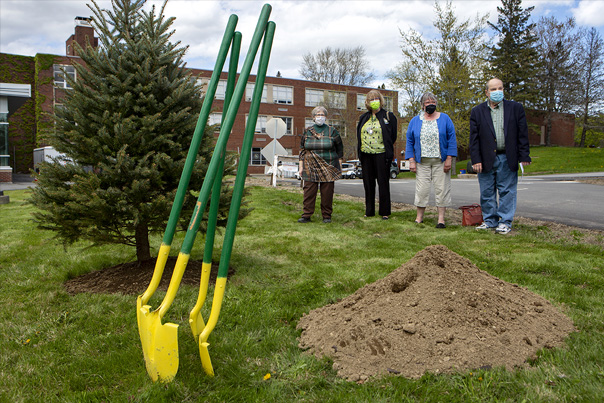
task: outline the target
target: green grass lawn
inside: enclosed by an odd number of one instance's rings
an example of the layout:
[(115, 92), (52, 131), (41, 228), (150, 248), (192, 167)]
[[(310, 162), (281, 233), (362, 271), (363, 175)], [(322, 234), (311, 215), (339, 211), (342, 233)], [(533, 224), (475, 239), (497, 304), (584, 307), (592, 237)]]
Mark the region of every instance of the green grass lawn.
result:
[[(231, 262), (236, 274), (230, 277), (219, 321), (209, 340), (209, 349), (216, 376), (210, 379), (202, 370), (198, 349), (189, 329), (188, 315), (197, 297), (197, 288), (183, 285), (164, 321), (179, 324), (180, 368), (173, 383), (153, 383), (147, 375), (137, 329), (135, 295), (98, 294), (67, 295), (62, 284), (70, 277), (136, 259), (134, 249), (120, 246), (89, 248), (85, 242), (66, 249), (51, 239), (53, 234), (38, 230), (31, 220), (32, 206), (25, 204), (29, 191), (9, 191), (10, 204), (0, 206), (0, 352), (0, 402), (377, 402), (436, 401), (453, 402), (542, 402), (601, 401), (604, 396), (604, 253), (601, 233), (595, 245), (585, 241), (580, 229), (567, 239), (556, 236), (547, 227), (516, 225), (514, 236), (498, 236), (455, 225), (437, 231), (431, 224), (419, 229), (413, 223), (415, 211), (394, 212), (391, 220), (363, 219), (363, 203), (336, 197), (332, 224), (297, 224), (302, 200), (300, 190), (253, 187), (249, 198), (254, 209), (238, 226)], [(427, 374), (417, 381), (391, 376), (357, 384), (338, 378), (329, 360), (312, 357), (298, 349), (297, 321), (303, 314), (347, 296), (359, 288), (387, 275), (428, 245), (443, 244), (491, 274), (524, 287), (549, 299), (573, 319), (578, 331), (570, 335), (564, 348), (541, 352), (530, 368), (509, 372), (499, 368), (446, 375)], [(199, 235), (191, 258), (202, 259), (203, 237)], [(150, 303), (156, 309), (164, 294), (158, 291)], [(214, 257), (219, 257), (221, 238), (219, 234)], [(158, 235), (151, 242), (157, 249), (161, 239)], [(209, 312), (208, 302), (202, 312), (205, 319)]]
[[(535, 175), (586, 172), (604, 172), (604, 149), (599, 148), (559, 147), (554, 147), (532, 146), (530, 149), (530, 155), (532, 159), (532, 164), (525, 168), (525, 175)], [(456, 162), (456, 173), (458, 174), (461, 169), (466, 169), (468, 160), (461, 160)], [(411, 173), (402, 173), (397, 177), (402, 178), (414, 178), (415, 174)]]

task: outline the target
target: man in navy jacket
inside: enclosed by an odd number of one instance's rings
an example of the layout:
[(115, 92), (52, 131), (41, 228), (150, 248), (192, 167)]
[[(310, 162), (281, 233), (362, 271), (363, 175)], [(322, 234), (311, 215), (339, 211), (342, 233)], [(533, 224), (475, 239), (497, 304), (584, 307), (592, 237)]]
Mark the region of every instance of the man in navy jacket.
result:
[(496, 233), (506, 234), (510, 232), (516, 208), (518, 173), (518, 167), (519, 163), (525, 166), (530, 164), (528, 130), (524, 109), (521, 104), (513, 101), (503, 100), (503, 82), (496, 77), (487, 82), (485, 93), (489, 100), (472, 108), (470, 120), (470, 151), (473, 169), (477, 172), (480, 188), (480, 199), (484, 222), (476, 229), (495, 229)]

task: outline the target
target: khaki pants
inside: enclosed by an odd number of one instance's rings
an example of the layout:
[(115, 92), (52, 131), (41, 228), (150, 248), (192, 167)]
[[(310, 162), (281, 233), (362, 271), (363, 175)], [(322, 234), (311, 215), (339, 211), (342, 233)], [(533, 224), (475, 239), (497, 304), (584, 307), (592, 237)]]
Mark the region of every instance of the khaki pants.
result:
[(451, 170), (445, 174), (444, 169), (444, 162), (439, 158), (422, 158), (421, 163), (417, 163), (415, 200), (414, 203), (416, 207), (425, 207), (428, 205), (431, 187), (432, 184), (434, 188), (436, 207), (446, 207), (451, 205)]
[(320, 186), (321, 198), (321, 211), (323, 219), (330, 219), (332, 214), (333, 208), (334, 182), (316, 182), (304, 181), (303, 194), (303, 212), (302, 217), (309, 218), (313, 215), (315, 208), (315, 203), (318, 189)]

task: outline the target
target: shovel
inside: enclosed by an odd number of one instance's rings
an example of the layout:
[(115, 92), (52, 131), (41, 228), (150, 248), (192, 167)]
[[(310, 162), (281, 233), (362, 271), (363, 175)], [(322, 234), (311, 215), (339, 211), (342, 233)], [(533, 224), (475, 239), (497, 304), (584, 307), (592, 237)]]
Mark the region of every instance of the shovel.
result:
[[(150, 305), (143, 305), (145, 294), (138, 299), (138, 311), (139, 333), (141, 337), (147, 370), (152, 379), (167, 382), (173, 379), (178, 369), (178, 350), (177, 333), (178, 325), (169, 323), (162, 324), (161, 320), (173, 302), (189, 259), (191, 250), (208, 200), (211, 189), (217, 179), (218, 168), (224, 161), (224, 154), (229, 136), (238, 110), (253, 61), (258, 49), (260, 40), (265, 29), (271, 7), (267, 3), (263, 8), (240, 79), (235, 89), (234, 100), (229, 106), (226, 117), (223, 124), (191, 219), (173, 273), (167, 292), (162, 302), (156, 311), (150, 312)], [(228, 40), (226, 34), (221, 49), (231, 43), (232, 34)], [(248, 124), (255, 126), (255, 121), (248, 120)], [(220, 69), (225, 62), (222, 57)]]
[[(266, 26), (266, 30), (251, 104), (238, 168), (232, 198), (223, 244), (210, 315), (208, 322), (200, 333), (196, 334), (199, 326), (192, 327), (194, 335), (198, 341), (202, 366), (207, 375), (213, 376), (214, 372), (208, 349), (209, 344), (207, 341), (218, 320), (225, 291), (228, 270), (243, 192), (255, 129), (255, 125), (250, 122), (256, 122), (269, 60), (275, 29), (275, 23), (271, 21)], [(199, 315), (195, 308), (191, 313), (190, 322)], [(200, 295), (205, 301), (205, 291), (202, 296), (200, 287)], [(201, 304), (198, 298), (197, 308)], [(202, 281), (204, 276), (202, 272)]]
[[(175, 230), (184, 201), (193, 168), (201, 142), (216, 90), (229, 47), (234, 35), (238, 17), (233, 14), (229, 20), (225, 31), (215, 67), (206, 93), (188, 153), (170, 215), (159, 252), (151, 281), (145, 292), (137, 298), (137, 321), (146, 367), (150, 377), (155, 381), (159, 379), (170, 379), (175, 375), (178, 365), (178, 357), (176, 352), (176, 359), (174, 363), (174, 346), (164, 341), (160, 342), (157, 337), (161, 340), (173, 340), (172, 335), (176, 334), (177, 326), (157, 327), (162, 324), (157, 312), (150, 312), (151, 308), (147, 303), (155, 292), (161, 280), (166, 262), (168, 258)], [(165, 348), (157, 349), (157, 345), (165, 346)]]
[[(191, 312), (189, 321), (191, 329), (196, 341), (198, 336), (206, 325), (200, 312), (205, 300), (207, 293), (212, 264), (213, 249), (219, 205), (222, 180), (221, 180), (224, 167), (224, 159), (218, 167), (218, 174), (212, 189), (210, 207), (207, 224), (206, 236), (202, 266), (199, 292), (197, 301), (195, 306)], [(242, 36), (240, 32), (235, 32), (232, 45), (229, 67), (229, 72), (226, 89), (223, 110), (227, 111), (231, 101), (234, 89)], [(221, 127), (225, 124), (225, 114), (222, 114)]]

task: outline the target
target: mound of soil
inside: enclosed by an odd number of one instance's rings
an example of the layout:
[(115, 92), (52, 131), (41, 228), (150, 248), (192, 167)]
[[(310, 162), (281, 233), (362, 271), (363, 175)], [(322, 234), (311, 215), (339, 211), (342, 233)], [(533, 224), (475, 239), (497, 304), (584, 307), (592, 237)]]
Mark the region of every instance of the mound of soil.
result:
[[(156, 259), (151, 259), (139, 263), (133, 262), (118, 265), (76, 277), (64, 283), (65, 290), (70, 294), (85, 293), (119, 293), (129, 295), (135, 295), (142, 294), (148, 286), (154, 271)], [(202, 262), (197, 260), (189, 260), (180, 284), (199, 286), (200, 282)], [(161, 281), (158, 289), (167, 290), (177, 258), (169, 257), (166, 263)], [(211, 270), (209, 283), (214, 285), (218, 270), (218, 264), (213, 262)], [(229, 267), (228, 276), (234, 274), (234, 270)]]
[(441, 245), (427, 247), (386, 277), (362, 288), (340, 302), (313, 310), (299, 320), (298, 328), (302, 330), (299, 346), (319, 356), (329, 356), (338, 375), (352, 381), (364, 381), (369, 377), (389, 373), (398, 374), (410, 378), (420, 378), (425, 372), (442, 373), (503, 366), (508, 369), (526, 366), (528, 359), (535, 358), (538, 350), (562, 345), (566, 336), (575, 330), (572, 321), (545, 299), (517, 285), (505, 282), (479, 269), (469, 261)]

